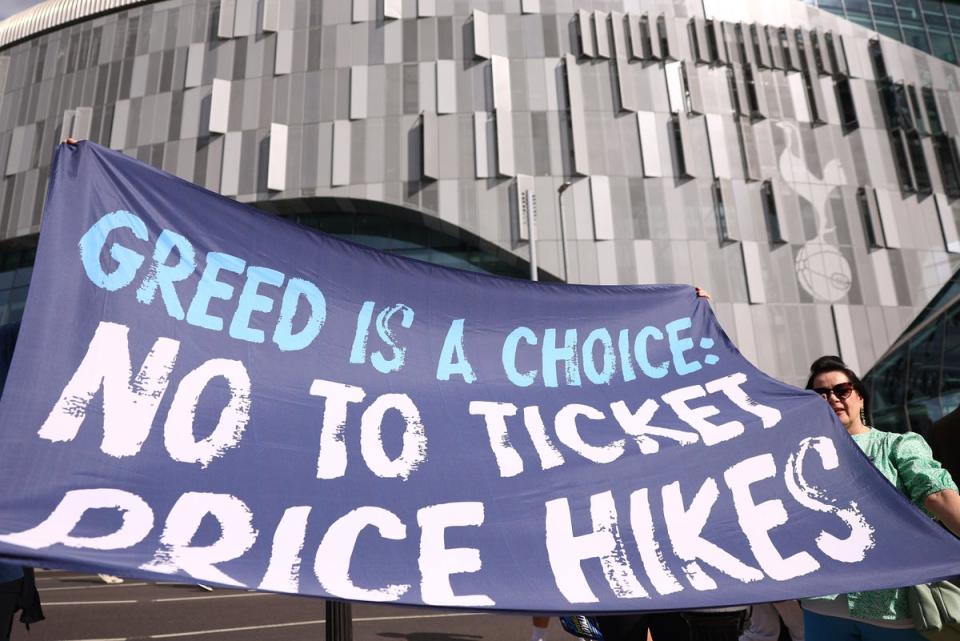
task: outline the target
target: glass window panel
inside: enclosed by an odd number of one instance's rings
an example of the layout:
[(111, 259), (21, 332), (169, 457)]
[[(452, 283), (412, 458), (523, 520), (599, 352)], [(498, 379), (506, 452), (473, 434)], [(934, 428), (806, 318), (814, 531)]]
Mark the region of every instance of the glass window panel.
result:
[(13, 285), (15, 287), (25, 286), (29, 285), (32, 273), (32, 267), (26, 267), (15, 270)]
[(935, 399), (939, 397), (941, 359), (942, 355), (945, 323), (942, 317), (930, 327), (926, 328), (910, 340), (909, 348), (910, 354), (910, 368), (908, 376), (907, 394), (908, 402), (912, 403), (929, 399)]
[(943, 370), (942, 375), (941, 398), (944, 412), (948, 413), (955, 410), (960, 404), (960, 303), (952, 308), (947, 314), (943, 355)]
[(920, 0), (921, 5), (926, 23), (931, 29), (938, 27), (947, 28), (947, 21), (943, 9), (942, 3), (938, 0)]
[(943, 4), (951, 28), (954, 34), (960, 33), (960, 3), (955, 3), (947, 2)]
[(902, 37), (895, 7), (891, 0), (873, 0), (872, 7), (877, 30), (891, 38), (902, 41)]
[[(903, 383), (903, 373), (906, 367), (907, 357), (906, 347), (902, 347), (879, 364), (870, 377), (872, 390), (870, 403), (875, 422), (878, 414), (902, 408), (905, 400), (905, 387)], [(960, 392), (960, 367), (958, 367), (958, 392)], [(958, 356), (960, 356), (960, 333), (958, 333)]]
[(931, 51), (926, 34), (922, 26), (903, 24), (904, 42), (909, 45), (920, 50), (928, 53)]
[(950, 36), (932, 32), (929, 34), (931, 43), (931, 50), (934, 56), (952, 63), (956, 64), (958, 59), (954, 49), (953, 43)]
[(855, 23), (868, 29), (873, 30), (874, 26), (872, 19), (866, 16), (850, 16), (850, 20)]
[(872, 22), (872, 16), (868, 0), (847, 0), (845, 4), (848, 18), (855, 21), (865, 20), (868, 24)]
[(909, 24), (922, 25), (920, 6), (917, 0), (898, 0), (897, 7), (901, 23), (905, 25)]

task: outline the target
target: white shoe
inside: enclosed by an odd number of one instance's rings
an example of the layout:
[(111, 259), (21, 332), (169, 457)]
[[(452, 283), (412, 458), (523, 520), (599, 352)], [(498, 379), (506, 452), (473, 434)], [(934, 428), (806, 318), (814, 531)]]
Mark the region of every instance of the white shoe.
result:
[(119, 584), (124, 582), (124, 579), (117, 576), (107, 574), (103, 573), (99, 573), (98, 576), (104, 583), (109, 584)]

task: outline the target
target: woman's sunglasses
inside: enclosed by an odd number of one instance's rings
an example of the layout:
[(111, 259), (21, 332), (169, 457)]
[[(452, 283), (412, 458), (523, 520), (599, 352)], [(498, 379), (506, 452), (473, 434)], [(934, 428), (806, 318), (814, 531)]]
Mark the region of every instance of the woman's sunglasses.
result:
[(846, 400), (854, 390), (853, 384), (849, 382), (845, 382), (832, 386), (834, 387), (822, 387), (812, 388), (814, 392), (820, 395), (825, 399), (828, 399), (831, 392), (840, 401)]

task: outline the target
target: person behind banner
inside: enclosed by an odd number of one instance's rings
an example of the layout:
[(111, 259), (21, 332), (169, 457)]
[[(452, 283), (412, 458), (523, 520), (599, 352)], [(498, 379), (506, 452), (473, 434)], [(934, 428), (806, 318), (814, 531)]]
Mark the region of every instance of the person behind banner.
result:
[[(855, 373), (837, 356), (824, 356), (813, 362), (806, 387), (820, 394), (830, 405), (850, 436), (883, 475), (914, 503), (939, 520), (956, 535), (960, 535), (960, 495), (950, 474), (933, 458), (930, 448), (922, 437), (915, 433), (898, 434), (873, 429), (866, 424), (868, 399), (865, 387)], [(805, 638), (809, 641), (923, 641), (924, 637), (915, 630), (910, 616), (907, 597), (908, 587), (828, 596), (803, 600)]]
[[(647, 638), (648, 632), (654, 641), (736, 641), (744, 629), (748, 610), (747, 606), (723, 607), (698, 610), (611, 615), (597, 617), (597, 624), (604, 637), (604, 641), (642, 641)], [(712, 300), (709, 292), (697, 286), (694, 291), (698, 299)]]
[(771, 603), (752, 604), (747, 628), (740, 637), (739, 641), (776, 641), (783, 638), (784, 627), (791, 641), (804, 641), (803, 613), (797, 600), (788, 600)]

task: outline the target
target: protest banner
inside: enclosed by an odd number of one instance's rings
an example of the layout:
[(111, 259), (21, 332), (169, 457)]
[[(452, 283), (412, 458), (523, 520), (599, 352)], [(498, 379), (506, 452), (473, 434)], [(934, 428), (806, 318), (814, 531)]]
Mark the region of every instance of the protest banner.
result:
[(41, 564), (363, 601), (538, 612), (610, 612), (736, 604), (912, 584), (956, 573), (960, 544), (888, 484), (856, 447), (822, 398), (769, 378), (742, 357), (690, 286), (587, 287), (525, 282), (448, 269), (392, 256), (300, 228), (93, 144), (61, 146), (55, 159), (32, 286), (0, 412), (0, 556)]

